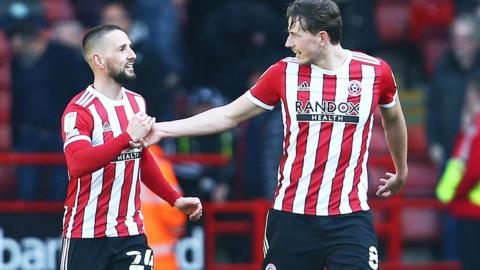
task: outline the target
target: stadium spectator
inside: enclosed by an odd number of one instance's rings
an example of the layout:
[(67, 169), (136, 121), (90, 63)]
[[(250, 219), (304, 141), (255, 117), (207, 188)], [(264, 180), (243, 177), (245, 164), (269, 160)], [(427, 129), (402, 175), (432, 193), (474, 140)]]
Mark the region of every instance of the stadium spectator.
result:
[(457, 138), (452, 156), (448, 161), (447, 165), (436, 191), (437, 196), (439, 200), (446, 203), (450, 203), (450, 209), (453, 216), (457, 219), (459, 240), (459, 252), (463, 270), (472, 270), (477, 269), (480, 264), (480, 258), (478, 255), (478, 239), (480, 239), (480, 73), (476, 73), (476, 75), (469, 81), (466, 94), (465, 105), (462, 116), (462, 123)]
[[(430, 157), (440, 170), (444, 169), (445, 161), (449, 159), (453, 149), (455, 138), (460, 126), (461, 113), (464, 106), (466, 84), (474, 71), (480, 68), (479, 45), (480, 47), (480, 25), (479, 20), (475, 15), (467, 14), (456, 18), (451, 28), (450, 36), (451, 42), (449, 49), (439, 62), (434, 73), (430, 86), (427, 90), (426, 97), (426, 126)], [(453, 260), (458, 259), (458, 238), (455, 220), (447, 213), (442, 218), (443, 230), (441, 256), (444, 259)]]
[[(229, 164), (223, 167), (213, 167), (194, 162), (190, 162), (185, 164), (179, 164), (175, 165), (175, 171), (182, 182), (182, 186), (187, 194), (198, 194), (202, 200), (215, 201), (226, 201), (229, 197), (233, 175), (234, 175), (233, 160), (230, 160)], [(198, 137), (181, 137), (176, 139), (176, 149), (179, 154), (209, 153), (222, 155), (231, 159), (233, 158), (233, 152), (234, 144), (233, 139), (234, 135), (232, 131), (226, 131), (222, 133)], [(188, 96), (187, 112), (188, 116), (192, 116), (212, 108), (225, 104), (225, 99), (218, 90), (207, 87), (198, 87)]]
[(117, 26), (109, 25), (102, 25), (88, 31), (83, 38), (82, 45), (83, 54), (94, 75), (94, 81), (86, 89), (75, 96), (67, 106), (62, 117), (62, 134), (69, 177), (69, 186), (64, 208), (63, 240), (60, 270), (141, 269), (153, 269), (153, 255), (144, 234), (140, 194), (141, 190), (140, 181), (157, 195), (182, 212), (189, 215), (191, 220), (198, 220), (202, 214), (202, 207), (198, 198), (186, 198), (177, 193), (164, 178), (149, 150), (140, 148), (129, 148), (129, 142), (138, 140), (147, 134), (156, 119), (145, 114), (145, 102), (142, 96), (123, 88), (124, 82), (135, 78), (134, 63), (136, 57), (127, 34)]
[[(58, 152), (62, 150), (61, 138), (58, 133), (60, 126), (58, 121), (51, 121), (59, 118), (71, 95), (82, 87), (82, 79), (79, 75), (80, 62), (76, 61), (75, 52), (71, 49), (55, 42), (51, 42), (39, 26), (28, 20), (14, 22), (7, 30), (7, 34), (14, 57), (12, 61), (12, 85), (13, 103), (12, 120), (14, 144), (14, 149), (21, 152)], [(50, 171), (37, 166), (20, 166), (18, 170), (17, 180), (18, 198), (24, 200), (30, 200), (41, 199), (42, 186), (40, 186), (42, 178), (46, 178), (48, 182), (46, 186), (48, 191), (47, 198), (53, 200), (60, 200), (64, 199), (67, 183), (67, 175), (63, 166), (52, 167)]]
[(463, 106), (466, 84), (469, 78), (474, 70), (480, 68), (479, 54), (480, 38), (480, 28), (479, 19), (472, 15), (462, 15), (455, 20), (451, 29), (451, 44), (450, 48), (442, 58), (437, 66), (427, 93), (426, 100), (427, 118), (426, 122), (427, 134), (430, 150), (430, 157), (436, 164), (442, 167), (445, 160), (449, 158), (452, 150), (455, 136), (459, 128), (460, 122), (460, 117)]
[(332, 0), (296, 0), (287, 9), (289, 35), (285, 44), (297, 56), (278, 61), (268, 69), (251, 89), (230, 104), (212, 109), (192, 117), (176, 121), (156, 123), (143, 143), (147, 145), (166, 137), (205, 135), (223, 131), (272, 108), (281, 101), (285, 132), (284, 151), (280, 164), (273, 208), (269, 211), (264, 244), (265, 257), (262, 269), (321, 269), (325, 266), (330, 269), (378, 269), (378, 253), (371, 212), (367, 203), (367, 170), (366, 166), (372, 115), (378, 104), (381, 109), (384, 129), (396, 172), (386, 174), (381, 180), (376, 194), (382, 197), (392, 197), (400, 191), (407, 177), (407, 139), (406, 126), (391, 69), (385, 61), (365, 54), (344, 49), (340, 45), (342, 22), (338, 7)]

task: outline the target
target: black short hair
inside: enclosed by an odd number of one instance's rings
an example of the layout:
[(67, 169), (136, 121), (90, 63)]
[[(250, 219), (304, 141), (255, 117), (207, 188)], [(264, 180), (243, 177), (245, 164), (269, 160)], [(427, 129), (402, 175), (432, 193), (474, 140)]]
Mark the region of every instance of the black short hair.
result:
[(342, 25), (342, 20), (339, 7), (336, 3), (331, 0), (296, 0), (287, 8), (286, 17), (292, 19), (292, 23), (288, 26), (290, 30), (298, 21), (302, 29), (316, 35), (321, 31), (326, 31), (330, 38), (331, 43), (335, 45), (339, 43), (341, 39)]
[(102, 37), (106, 34), (112, 31), (119, 30), (125, 32), (123, 29), (115, 25), (105, 24), (107, 25), (103, 25), (97, 26), (88, 30), (85, 34), (82, 40), (82, 52), (84, 57), (87, 62), (88, 60), (86, 55), (89, 49)]

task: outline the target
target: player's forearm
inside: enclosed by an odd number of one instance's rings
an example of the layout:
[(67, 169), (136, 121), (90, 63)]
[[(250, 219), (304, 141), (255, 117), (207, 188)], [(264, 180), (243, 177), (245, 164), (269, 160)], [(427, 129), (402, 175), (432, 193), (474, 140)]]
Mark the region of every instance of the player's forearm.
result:
[(154, 132), (160, 133), (165, 137), (195, 136), (213, 134), (235, 127), (240, 121), (229, 115), (225, 106), (217, 107), (188, 118), (173, 121), (156, 123), (153, 128)]
[(142, 182), (152, 191), (157, 195), (166, 201), (172, 206), (173, 206), (176, 200), (182, 196), (173, 189), (164, 177), (150, 152), (149, 152), (148, 148), (144, 148), (144, 150), (141, 162), (141, 172)]
[(385, 136), (396, 171), (396, 174), (400, 176), (403, 180), (406, 178), (408, 173), (407, 156), (407, 130), (404, 118), (402, 113), (400, 113), (389, 119), (383, 119), (383, 124), (384, 128)]
[(88, 141), (77, 141), (67, 146), (65, 150), (65, 154), (69, 170), (72, 177), (81, 177), (91, 173), (103, 167), (110, 162), (114, 160), (121, 152), (129, 147), (130, 136), (125, 133), (112, 140), (102, 145), (92, 147)]

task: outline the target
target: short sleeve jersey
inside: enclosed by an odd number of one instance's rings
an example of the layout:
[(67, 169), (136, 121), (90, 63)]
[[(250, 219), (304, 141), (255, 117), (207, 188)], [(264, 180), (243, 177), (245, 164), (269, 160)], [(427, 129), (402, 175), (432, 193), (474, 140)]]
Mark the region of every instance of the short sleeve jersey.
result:
[(266, 109), (272, 109), (280, 101), (283, 116), (284, 132), (283, 153), (278, 170), (278, 183), (275, 194), (274, 209), (309, 215), (339, 215), (369, 209), (367, 202), (367, 194), (368, 180), (366, 163), (368, 158), (368, 150), (373, 122), (373, 113), (378, 105), (385, 108), (390, 108), (396, 106), (397, 88), (390, 66), (383, 60), (358, 52), (347, 51), (347, 57), (343, 65), (334, 70), (326, 70), (314, 65), (300, 65), (296, 58), (286, 58), (273, 65), (262, 75), (258, 81), (246, 94), (252, 102)]

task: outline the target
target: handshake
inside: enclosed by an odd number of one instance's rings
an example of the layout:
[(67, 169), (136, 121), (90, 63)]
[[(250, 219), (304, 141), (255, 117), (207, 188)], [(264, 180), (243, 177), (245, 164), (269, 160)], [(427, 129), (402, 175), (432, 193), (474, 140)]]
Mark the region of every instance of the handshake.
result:
[(160, 141), (161, 137), (160, 135), (155, 133), (153, 128), (156, 121), (155, 117), (148, 116), (145, 112), (138, 112), (130, 119), (127, 127), (126, 132), (128, 133), (132, 140), (129, 145), (134, 148), (141, 147), (148, 147), (151, 145)]

